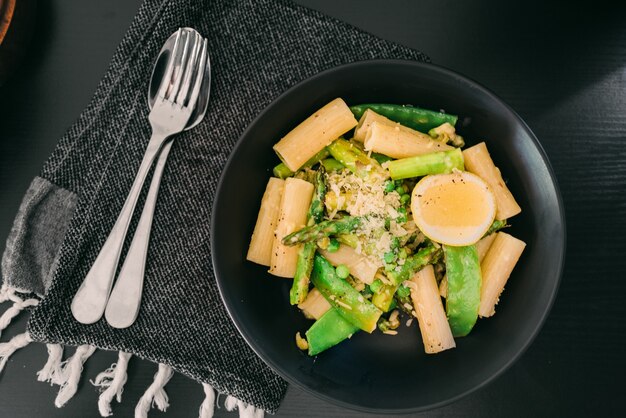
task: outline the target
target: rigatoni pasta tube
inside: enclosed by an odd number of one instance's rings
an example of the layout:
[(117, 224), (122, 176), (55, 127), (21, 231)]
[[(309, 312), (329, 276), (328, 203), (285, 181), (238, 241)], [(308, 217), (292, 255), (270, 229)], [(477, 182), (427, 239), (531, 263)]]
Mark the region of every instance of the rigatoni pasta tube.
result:
[(427, 135), (401, 126), (392, 126), (374, 120), (371, 124), (364, 140), (364, 146), (365, 150), (383, 154), (396, 159), (406, 158), (441, 151), (451, 150), (453, 147), (434, 140)]
[(481, 264), (482, 276), (481, 298), (479, 308), (479, 316), (484, 317), (492, 316), (495, 312), (495, 307), (507, 281), (512, 271), (520, 257), (526, 245), (524, 242), (508, 234), (502, 232), (498, 232), (485, 257)]
[(385, 125), (394, 127), (396, 126), (409, 132), (417, 132), (413, 130), (389, 119), (388, 118), (377, 113), (370, 109), (367, 109), (359, 120), (358, 124), (355, 129), (353, 137), (354, 140), (360, 142), (364, 142), (366, 136), (373, 122), (377, 122)]
[(287, 235), (306, 226), (307, 212), (311, 202), (314, 189), (313, 184), (303, 180), (295, 178), (289, 178), (285, 180), (284, 192), (282, 196), (271, 256), (269, 272), (274, 275), (282, 277), (293, 278), (295, 273), (298, 255), (302, 245), (288, 246), (282, 244), (282, 238)]
[(334, 140), (356, 126), (357, 122), (349, 108), (341, 98), (337, 98), (320, 109), (301, 123), (275, 144), (273, 148), (280, 158), (290, 170), (295, 172), (311, 158)]
[(463, 151), (466, 170), (475, 174), (482, 178), (489, 186), (495, 198), (497, 206), (496, 219), (500, 220), (507, 219), (520, 213), (521, 209), (503, 180), (500, 170), (496, 167), (488, 151), (485, 143), (482, 142)]
[(423, 342), (426, 353), (433, 354), (452, 348), (456, 346), (446, 315), (439, 293), (433, 267), (432, 265), (428, 265), (413, 275), (410, 280), (411, 296), (418, 321)]
[(310, 319), (318, 319), (331, 309), (331, 305), (325, 298), (316, 288), (312, 288), (309, 292), (306, 298), (302, 303), (298, 304), (298, 308), (302, 310), (305, 316)]
[(324, 250), (320, 250), (320, 252), (333, 266), (344, 265), (349, 269), (350, 274), (366, 284), (370, 284), (373, 282), (379, 267), (366, 256), (359, 254), (354, 249), (347, 245), (340, 245), (339, 249), (335, 252), (331, 252)]
[(269, 180), (262, 198), (260, 208), (254, 230), (251, 239), (247, 255), (247, 260), (266, 266), (270, 266), (271, 256), (274, 238), (274, 234), (276, 229), (285, 181), (277, 178), (272, 177)]

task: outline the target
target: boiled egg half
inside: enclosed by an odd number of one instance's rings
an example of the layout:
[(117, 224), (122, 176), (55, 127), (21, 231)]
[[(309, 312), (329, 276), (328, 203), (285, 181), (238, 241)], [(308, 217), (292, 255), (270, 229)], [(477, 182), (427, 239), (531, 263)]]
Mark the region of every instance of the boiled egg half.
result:
[(487, 231), (494, 220), (496, 212), (496, 204), (495, 199), (487, 184), (479, 177), (474, 174), (467, 172), (456, 171), (449, 174), (428, 175), (422, 178), (415, 187), (412, 193), (411, 208), (414, 221), (419, 228), (427, 237), (436, 242), (452, 246), (466, 246), (476, 243)]

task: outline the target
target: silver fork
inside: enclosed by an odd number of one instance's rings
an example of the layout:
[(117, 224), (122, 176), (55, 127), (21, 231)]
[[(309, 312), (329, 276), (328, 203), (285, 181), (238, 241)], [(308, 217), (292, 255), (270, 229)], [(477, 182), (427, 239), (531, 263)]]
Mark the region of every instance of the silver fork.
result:
[[(180, 30), (173, 51), (173, 56), (163, 77), (155, 103), (149, 115), (149, 120), (153, 133), (130, 191), (119, 215), (111, 231), (91, 268), (73, 299), (71, 309), (74, 316), (80, 323), (91, 324), (99, 320), (104, 312), (111, 289), (126, 234), (140, 193), (149, 170), (159, 152), (169, 137), (182, 131), (185, 127), (192, 113), (199, 95), (201, 71), (196, 71), (197, 61), (193, 61), (193, 52), (198, 41), (197, 37)], [(195, 77), (189, 75), (197, 73)]]
[[(169, 140), (163, 147), (159, 155), (143, 209), (136, 230), (106, 306), (105, 317), (110, 326), (117, 328), (127, 328), (134, 323), (138, 315), (142, 296), (146, 262), (152, 224), (160, 182), (163, 172), (173, 141)], [(201, 41), (197, 43), (191, 57), (199, 62), (198, 71), (202, 72), (203, 79), (199, 83), (203, 88), (200, 93), (201, 101), (208, 104), (208, 96), (210, 88), (210, 65), (206, 39), (203, 39), (194, 31)], [(194, 111), (195, 118), (189, 120), (186, 130), (194, 126), (203, 118), (206, 108)], [(198, 106), (203, 106), (199, 101)]]

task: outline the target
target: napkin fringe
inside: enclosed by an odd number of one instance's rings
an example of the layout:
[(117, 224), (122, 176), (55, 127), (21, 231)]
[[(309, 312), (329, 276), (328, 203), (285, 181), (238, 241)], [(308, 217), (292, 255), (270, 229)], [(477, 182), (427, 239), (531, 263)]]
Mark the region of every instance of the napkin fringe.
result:
[(205, 398), (200, 407), (199, 412), (199, 418), (212, 418), (214, 414), (215, 405), (216, 399), (216, 395), (214, 390), (212, 386), (207, 383), (202, 384), (205, 395)]
[(246, 403), (230, 395), (226, 399), (224, 403), (225, 407), (227, 411), (233, 411), (238, 408), (240, 418), (264, 418), (264, 410), (257, 408), (254, 406)]
[(113, 363), (107, 370), (98, 374), (95, 379), (90, 381), (92, 385), (98, 387), (103, 390), (98, 399), (98, 409), (101, 416), (106, 417), (112, 415), (111, 404), (114, 397), (119, 404), (122, 400), (122, 395), (125, 384), (127, 380), (127, 369), (129, 361), (132, 355), (119, 350), (117, 363)]
[(37, 380), (41, 382), (47, 382), (51, 385), (55, 384), (60, 385), (62, 384), (62, 368), (63, 346), (59, 344), (46, 344), (48, 355), (47, 361), (41, 370), (37, 372)]
[(14, 304), (4, 312), (0, 318), (0, 335), (8, 326), (15, 317), (26, 308), (39, 305), (39, 299), (34, 298), (24, 299), (17, 294), (17, 289), (7, 286), (2, 286), (2, 290), (0, 290), (0, 303), (11, 300)]
[(9, 341), (5, 343), (0, 343), (0, 372), (2, 372), (7, 362), (12, 355), (18, 350), (30, 344), (33, 340), (28, 332), (24, 332), (15, 336)]
[(55, 406), (59, 408), (63, 407), (75, 394), (78, 388), (78, 384), (83, 370), (83, 366), (86, 361), (95, 351), (96, 347), (89, 345), (80, 345), (76, 350), (72, 357), (62, 363), (62, 369), (60, 375), (59, 383), (61, 386), (55, 400)]
[(135, 418), (147, 418), (148, 411), (155, 405), (162, 412), (166, 411), (169, 406), (169, 399), (164, 387), (169, 381), (173, 375), (173, 371), (171, 367), (162, 363), (159, 363), (157, 372), (154, 377), (153, 383), (147, 388), (145, 393), (140, 399), (135, 409)]

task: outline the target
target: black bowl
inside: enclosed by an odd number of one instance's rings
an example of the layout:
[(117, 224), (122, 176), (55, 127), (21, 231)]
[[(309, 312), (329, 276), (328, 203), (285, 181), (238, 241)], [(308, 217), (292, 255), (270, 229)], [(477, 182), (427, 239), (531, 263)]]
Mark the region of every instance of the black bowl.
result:
[[(509, 367), (529, 345), (538, 332), (552, 305), (560, 280), (565, 248), (564, 210), (554, 175), (543, 149), (530, 129), (512, 109), (487, 89), (454, 72), (429, 64), (387, 60), (355, 63), (325, 71), (295, 86), (279, 97), (254, 120), (239, 140), (226, 165), (217, 190), (212, 217), (212, 260), (223, 300), (235, 324), (246, 341), (267, 364), (288, 381), (332, 403), (362, 411), (392, 413), (421, 411), (449, 403), (485, 385)], [(294, 340), (296, 332), (305, 332), (311, 324), (287, 300), (291, 281), (269, 275), (266, 268), (246, 261), (245, 257), (262, 195), (273, 166), (279, 162), (271, 146), (313, 112), (336, 97), (342, 97), (349, 105), (367, 102), (411, 104), (459, 115), (458, 129), (470, 145), (484, 140), (524, 212), (510, 220), (512, 226), (507, 232), (525, 241), (527, 246), (507, 285), (493, 317), (479, 320), (470, 336), (456, 339), (457, 348), (435, 355), (425, 355), (416, 321), (409, 327), (402, 325), (397, 336), (358, 333), (349, 340), (313, 358), (298, 349)]]

